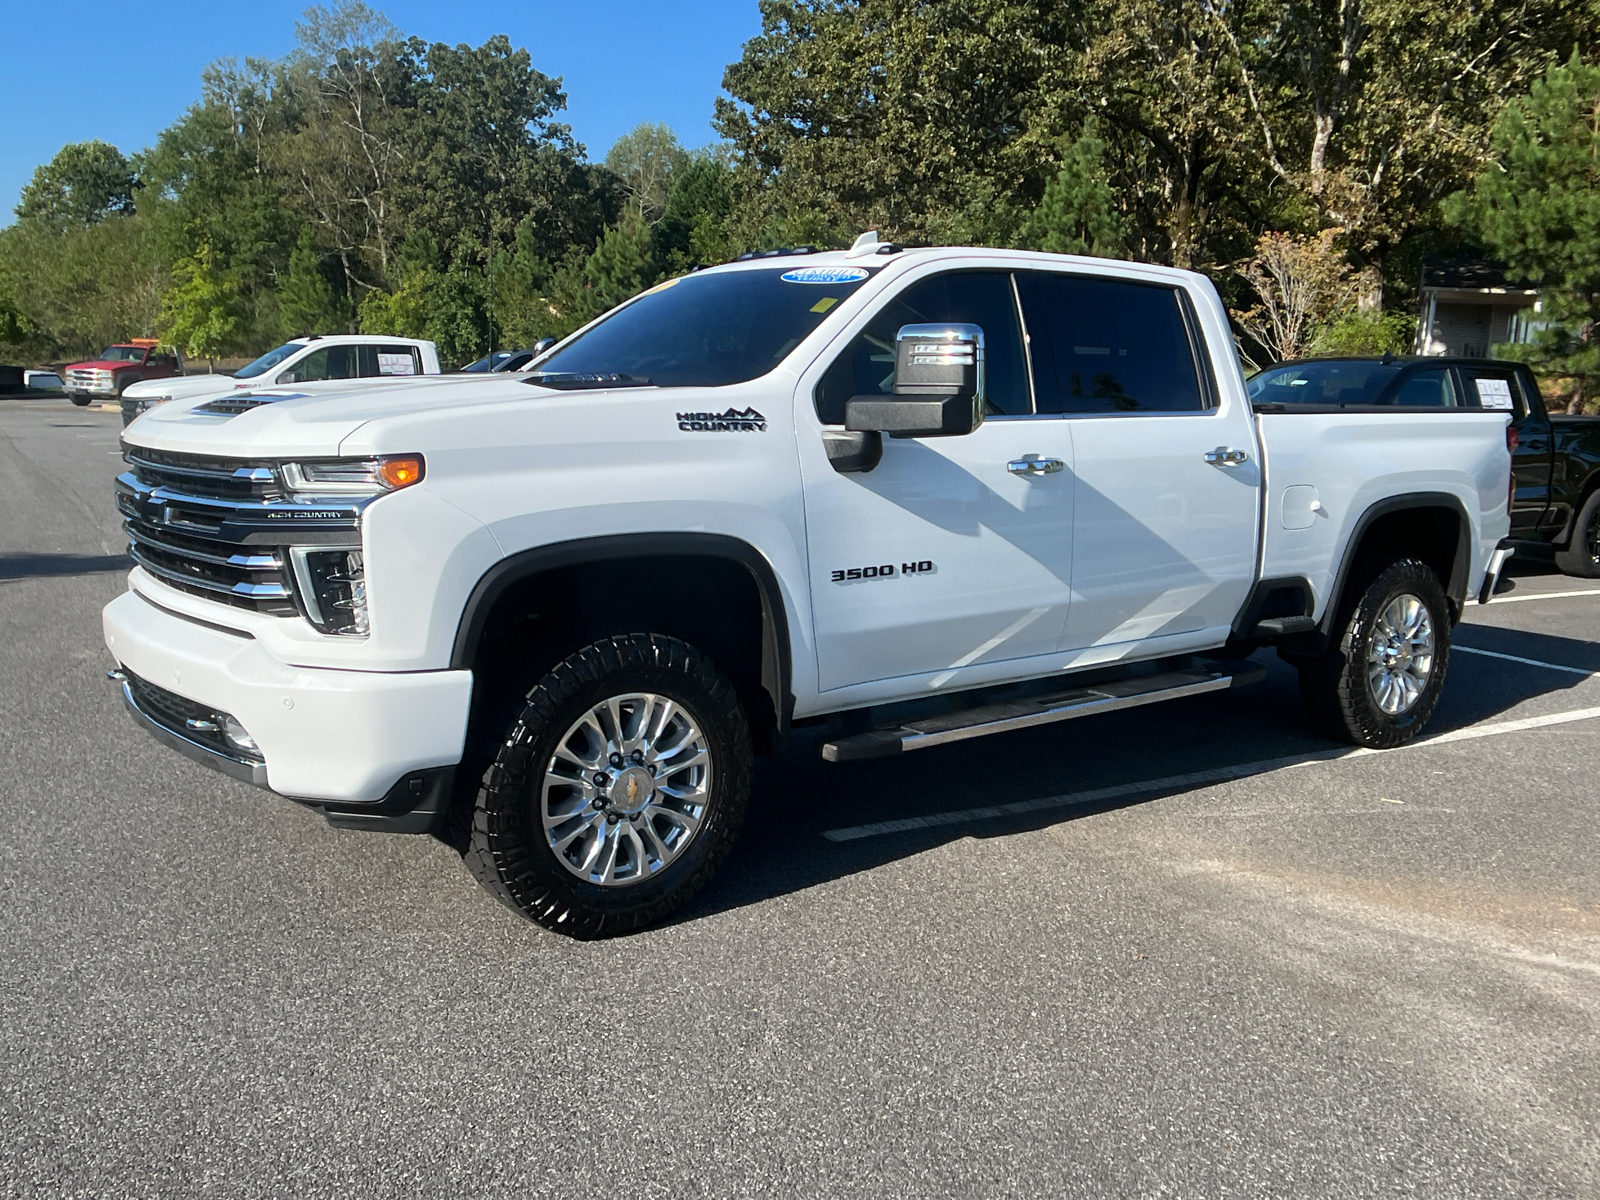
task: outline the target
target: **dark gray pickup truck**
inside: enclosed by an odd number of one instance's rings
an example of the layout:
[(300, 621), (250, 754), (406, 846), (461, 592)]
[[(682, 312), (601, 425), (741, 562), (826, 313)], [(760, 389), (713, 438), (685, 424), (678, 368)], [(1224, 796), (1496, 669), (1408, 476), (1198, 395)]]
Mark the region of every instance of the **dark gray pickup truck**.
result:
[(1293, 405), (1465, 407), (1507, 410), (1512, 416), (1507, 435), (1513, 455), (1514, 485), (1511, 498), (1511, 538), (1522, 555), (1552, 555), (1564, 573), (1587, 578), (1600, 577), (1600, 417), (1549, 415), (1531, 371), (1523, 364), (1483, 359), (1429, 357), (1303, 358), (1268, 367), (1246, 384), (1254, 405)]

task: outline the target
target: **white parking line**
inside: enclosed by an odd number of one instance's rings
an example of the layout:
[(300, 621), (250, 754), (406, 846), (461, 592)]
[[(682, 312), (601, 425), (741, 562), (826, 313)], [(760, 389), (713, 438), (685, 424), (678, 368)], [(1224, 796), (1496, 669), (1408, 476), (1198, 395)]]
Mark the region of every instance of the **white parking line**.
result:
[(1454, 645), (1451, 649), (1455, 652), (1484, 656), (1557, 671), (1574, 674), (1587, 678), (1593, 678), (1599, 673), (1577, 668), (1496, 652), (1458, 645)]
[(1364, 748), (1332, 750), (1260, 761), (1036, 799), (952, 811), (825, 831), (821, 835), (830, 841), (841, 842), (982, 820), (1078, 806), (1150, 792), (1204, 786), (1289, 769), (1379, 754), (1398, 753), (1418, 748), (1503, 735), (1600, 717), (1600, 706), (1467, 727), (1389, 750), (1375, 750)]
[(1488, 602), (1493, 605), (1563, 598), (1589, 596), (1600, 596), (1600, 590), (1585, 590), (1583, 591), (1568, 591), (1517, 596), (1495, 597)]

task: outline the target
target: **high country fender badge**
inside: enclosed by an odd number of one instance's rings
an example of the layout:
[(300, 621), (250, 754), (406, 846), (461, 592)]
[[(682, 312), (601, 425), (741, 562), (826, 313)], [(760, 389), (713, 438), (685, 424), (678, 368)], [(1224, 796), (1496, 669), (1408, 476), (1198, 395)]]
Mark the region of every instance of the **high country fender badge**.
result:
[(702, 412), (677, 412), (676, 417), (680, 431), (691, 432), (764, 432), (767, 427), (766, 418), (752, 407), (738, 412), (731, 407), (724, 413)]

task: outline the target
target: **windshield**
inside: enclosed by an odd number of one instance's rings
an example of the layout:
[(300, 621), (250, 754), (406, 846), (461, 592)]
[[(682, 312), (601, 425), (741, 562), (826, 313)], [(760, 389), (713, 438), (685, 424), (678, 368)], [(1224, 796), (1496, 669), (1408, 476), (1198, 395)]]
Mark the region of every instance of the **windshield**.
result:
[(509, 351), (495, 351), (490, 354), (459, 368), (457, 373), (481, 373), (502, 370), (502, 365), (513, 353)]
[(144, 347), (130, 346), (112, 346), (101, 355), (99, 361), (140, 363), (144, 360), (145, 352)]
[(1336, 405), (1360, 405), (1375, 404), (1387, 385), (1401, 369), (1402, 364), (1365, 360), (1331, 360), (1288, 364), (1267, 369), (1247, 381), (1249, 398), (1255, 403)]
[(567, 386), (583, 376), (595, 380), (593, 386), (611, 386), (617, 376), (626, 376), (629, 383), (665, 386), (722, 386), (751, 380), (772, 370), (841, 301), (855, 291), (870, 273), (863, 268), (791, 267), (687, 275), (658, 285), (540, 363), (540, 371), (527, 380), (537, 385), (545, 375), (562, 377)]
[(281, 363), (295, 353), (305, 348), (304, 344), (291, 342), (270, 351), (236, 372), (235, 378), (251, 378), (262, 374)]

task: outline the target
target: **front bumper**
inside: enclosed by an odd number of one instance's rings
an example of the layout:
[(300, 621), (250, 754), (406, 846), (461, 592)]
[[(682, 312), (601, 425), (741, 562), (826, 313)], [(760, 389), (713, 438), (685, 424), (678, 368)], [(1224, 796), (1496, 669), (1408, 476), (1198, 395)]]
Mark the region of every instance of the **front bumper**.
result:
[[(226, 773), (296, 799), (339, 805), (381, 804), (408, 775), (456, 765), (462, 757), (473, 681), (470, 671), (370, 672), (287, 666), (274, 658), (253, 638), (181, 618), (129, 591), (112, 601), (103, 612), (104, 640), (121, 668), (157, 691), (141, 691), (123, 680), (124, 696), (137, 720), (167, 745)], [(150, 702), (161, 693), (237, 720), (257, 744), (259, 755), (234, 752), (213, 736), (189, 733), (181, 724), (182, 706)]]

